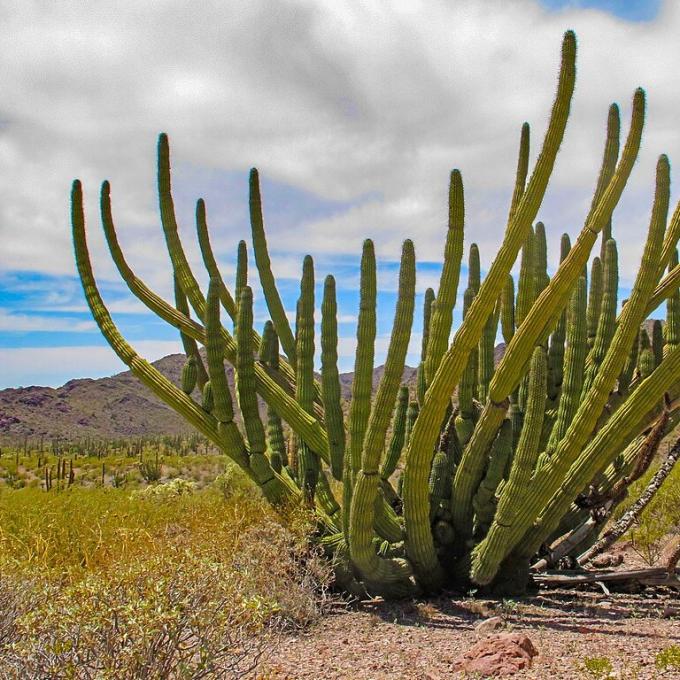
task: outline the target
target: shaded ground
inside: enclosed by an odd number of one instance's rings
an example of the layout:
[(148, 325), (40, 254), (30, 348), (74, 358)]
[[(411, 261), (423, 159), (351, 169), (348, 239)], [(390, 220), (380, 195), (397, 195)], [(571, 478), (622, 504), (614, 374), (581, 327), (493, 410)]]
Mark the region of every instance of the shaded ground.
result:
[[(260, 677), (284, 680), (315, 678), (414, 679), (435, 680), (464, 676), (452, 670), (454, 659), (480, 639), (474, 625), (491, 616), (501, 616), (507, 629), (526, 633), (539, 651), (532, 668), (512, 677), (568, 679), (573, 678), (680, 678), (680, 665), (662, 670), (654, 664), (658, 653), (680, 643), (680, 600), (677, 593), (664, 589), (649, 590), (637, 595), (606, 594), (594, 591), (550, 590), (535, 596), (502, 601), (442, 598), (426, 602), (397, 604), (379, 601), (361, 604), (353, 609), (339, 607), (304, 634), (285, 638), (277, 652), (269, 660)], [(615, 674), (604, 670), (609, 663)]]

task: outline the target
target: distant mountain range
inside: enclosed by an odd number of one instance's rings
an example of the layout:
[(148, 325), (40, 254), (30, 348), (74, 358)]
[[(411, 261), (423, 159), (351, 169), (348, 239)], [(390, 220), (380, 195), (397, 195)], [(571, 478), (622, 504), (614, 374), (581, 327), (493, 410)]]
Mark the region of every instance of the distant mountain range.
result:
[[(75, 440), (89, 437), (110, 439), (160, 435), (173, 435), (191, 432), (192, 428), (184, 420), (157, 398), (128, 371), (110, 377), (98, 379), (74, 379), (58, 388), (32, 386), (0, 391), (0, 444), (19, 443), (26, 437), (33, 439), (42, 437), (47, 441), (55, 437)], [(184, 354), (172, 354), (152, 363), (158, 370), (178, 386), (185, 358)], [(340, 374), (342, 395), (347, 401), (350, 397), (353, 373)], [(415, 386), (417, 368), (405, 367), (404, 381)], [(374, 369), (374, 388), (383, 374), (383, 366)], [(233, 390), (233, 370), (228, 366), (227, 377)], [(264, 415), (264, 406), (261, 402), (261, 409)], [(200, 398), (197, 392), (195, 398)]]

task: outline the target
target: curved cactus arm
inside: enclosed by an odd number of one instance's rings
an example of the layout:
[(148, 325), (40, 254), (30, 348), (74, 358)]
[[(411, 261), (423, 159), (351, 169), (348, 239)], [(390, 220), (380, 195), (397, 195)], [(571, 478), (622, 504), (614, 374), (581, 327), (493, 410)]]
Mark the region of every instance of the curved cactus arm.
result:
[(668, 209), (670, 182), (668, 158), (661, 156), (657, 165), (657, 179), (655, 197), (649, 229), (640, 267), (631, 295), (620, 315), (618, 325), (608, 351), (590, 390), (581, 403), (563, 438), (558, 445), (554, 454), (544, 467), (532, 494), (527, 497), (510, 524), (497, 527), (493, 537), (494, 542), (492, 551), (481, 546), (477, 554), (484, 554), (484, 567), (477, 579), (479, 583), (491, 581), (497, 572), (501, 562), (510, 552), (536, 518), (545, 503), (560, 486), (562, 477), (574, 462), (591, 434), (627, 357), (631, 343), (638, 330), (651, 293), (658, 279), (657, 254), (663, 241)]
[(496, 549), (496, 536), (503, 527), (512, 525), (517, 511), (522, 505), (524, 498), (531, 493), (529, 482), (536, 465), (545, 409), (547, 367), (544, 347), (538, 346), (533, 352), (529, 374), (529, 385), (524, 423), (508, 479), (502, 490), (492, 525), (484, 540), (473, 550), (471, 576), (473, 581), (479, 583), (489, 583), (489, 569), (495, 575), (496, 557), (494, 553)]
[(466, 364), (470, 353), (477, 344), (483, 328), (502, 289), (520, 248), (541, 204), (563, 136), (568, 116), (575, 78), (576, 43), (574, 33), (568, 30), (564, 39), (558, 89), (544, 143), (533, 172), (515, 213), (509, 223), (503, 243), (465, 320), (457, 332), (452, 345), (445, 354), (426, 394), (421, 416), (417, 420), (407, 452), (404, 485), (404, 514), (407, 536), (406, 546), (419, 580), (427, 590), (437, 586), (443, 575), (437, 556), (429, 524), (429, 513), (426, 508), (418, 506), (418, 501), (427, 487), (436, 440), (454, 387), (458, 382)]
[(331, 274), (325, 278), (321, 311), (321, 387), (324, 406), (324, 417), (328, 439), (331, 468), (332, 473), (335, 479), (342, 480), (345, 445), (345, 437), (344, 418), (342, 408), (340, 383), (337, 363), (338, 359), (337, 348), (338, 339), (337, 326), (337, 308), (335, 280)]
[[(111, 213), (109, 186), (106, 181), (102, 186), (101, 199), (102, 220), (107, 241), (113, 259), (121, 276), (132, 293), (152, 311), (169, 324), (181, 330), (187, 335), (205, 344), (206, 339), (204, 327), (187, 317), (165, 301), (136, 276), (126, 261), (118, 242)], [(328, 458), (328, 442), (325, 430), (319, 420), (304, 412), (290, 394), (269, 374), (264, 366), (257, 364), (255, 370), (258, 392), (301, 437), (327, 462)], [(236, 343), (231, 335), (223, 328), (225, 359), (233, 365), (236, 360)]]
[(457, 295), (463, 250), (464, 228), (464, 193), (461, 173), (455, 169), (450, 174), (448, 227), (444, 253), (444, 261), (434, 307), (431, 315), (427, 353), (424, 359), (426, 384), (431, 380), (448, 345), (452, 323), (452, 314)]
[(387, 482), (396, 469), (404, 446), (406, 425), (406, 416), (409, 400), (409, 393), (408, 386), (402, 385), (400, 389), (392, 421), (392, 434), (388, 448), (381, 468), (380, 477)]
[(157, 172), (158, 194), (161, 221), (168, 251), (175, 275), (189, 302), (194, 309), (199, 319), (204, 321), (205, 309), (205, 299), (186, 257), (179, 235), (171, 189), (170, 158), (168, 136), (163, 132), (159, 136), (157, 149), (158, 155), (158, 165)]
[[(196, 369), (196, 381), (201, 391), (208, 379), (207, 373), (204, 365), (199, 353), (198, 346), (195, 339), (185, 333), (180, 328), (180, 337), (185, 353), (189, 359), (193, 359)], [(175, 305), (178, 311), (187, 317), (191, 316), (187, 300), (176, 277), (173, 277), (175, 298)]]
[[(128, 366), (135, 376), (139, 379), (161, 399), (184, 417), (205, 436), (219, 446), (226, 446), (218, 430), (216, 419), (205, 411), (180, 389), (173, 384), (150, 364), (140, 357), (118, 331), (99, 293), (92, 269), (87, 245), (81, 183), (77, 179), (73, 184), (71, 198), (71, 213), (74, 247), (77, 266), (84, 293), (94, 319), (106, 340), (121, 360)], [(224, 447), (225, 453), (239, 464), (243, 466), (243, 450), (239, 447)]]
[(526, 187), (526, 180), (528, 172), (530, 145), (530, 127), (528, 123), (524, 122), (521, 129), (517, 168), (516, 167), (515, 183), (509, 211), (508, 222), (512, 221), (516, 212)]
[(198, 199), (196, 206), (196, 218), (197, 238), (204, 264), (210, 277), (217, 279), (220, 283), (220, 300), (224, 308), (234, 321), (236, 317), (236, 304), (224, 282), (219, 270), (210, 241), (209, 232), (207, 225), (206, 210), (204, 199)]
[[(403, 245), (400, 271), (398, 297), (391, 337), (382, 377), (375, 398), (365, 436), (361, 460), (361, 473), (353, 492), (350, 518), (349, 547), (353, 562), (368, 581), (379, 582), (377, 570), (382, 570), (371, 556), (367, 562), (364, 558), (372, 551), (372, 538), (371, 529), (374, 523), (374, 505), (361, 498), (364, 493), (377, 493), (378, 487), (380, 458), (391, 416), (391, 407), (395, 403), (403, 370), (412, 327), (415, 297), (415, 256), (412, 242), (408, 239)], [(361, 514), (354, 508), (365, 508)], [(361, 543), (368, 539), (369, 544)]]
[[(297, 305), (296, 346), (296, 398), (301, 407), (308, 413), (313, 413), (314, 401), (314, 282), (314, 267), (312, 258), (308, 255), (304, 257), (299, 301)], [(319, 477), (320, 466), (318, 456), (303, 440), (299, 448), (299, 475), (304, 496), (311, 504)]]
[(249, 183), (249, 206), (253, 248), (260, 281), (270, 315), (280, 340), (281, 345), (292, 367), (296, 365), (295, 339), (276, 285), (275, 279), (271, 269), (271, 265), (264, 228), (262, 205), (259, 182), (258, 169), (252, 168), (250, 172)]
[(343, 506), (345, 514), (345, 526), (349, 528), (349, 515), (354, 481), (361, 467), (361, 458), (365, 435), (371, 409), (372, 379), (374, 356), (374, 345), (376, 333), (376, 298), (377, 292), (375, 255), (373, 241), (366, 239), (363, 245), (361, 263), (360, 286), (360, 306), (357, 327), (357, 346), (348, 425), (349, 440), (345, 453), (343, 476)]
[(613, 238), (606, 243), (603, 273), (602, 300), (600, 309), (596, 335), (586, 361), (586, 366), (582, 390), (582, 396), (586, 395), (592, 385), (609, 346), (615, 330), (619, 280), (618, 271), (618, 259), (616, 243)]
[(645, 100), (644, 92), (639, 88), (634, 95), (631, 126), (619, 164), (596, 208), (589, 213), (584, 227), (575, 243), (546, 288), (537, 299), (522, 327), (518, 329), (508, 347), (501, 363), (497, 368), (490, 389), (491, 399), (498, 401), (509, 395), (521, 378), (523, 368), (527, 363), (537, 340), (556, 323), (569, 298), (587, 260), (599, 232), (617, 204), (631, 171), (639, 149), (644, 120)]
[(564, 436), (568, 427), (576, 412), (580, 401), (587, 347), (586, 342), (587, 325), (585, 316), (586, 306), (586, 282), (585, 277), (581, 276), (573, 293), (568, 312), (566, 336), (567, 342), (564, 359), (564, 380), (558, 406), (556, 420), (551, 432), (546, 449), (546, 454), (551, 455)]

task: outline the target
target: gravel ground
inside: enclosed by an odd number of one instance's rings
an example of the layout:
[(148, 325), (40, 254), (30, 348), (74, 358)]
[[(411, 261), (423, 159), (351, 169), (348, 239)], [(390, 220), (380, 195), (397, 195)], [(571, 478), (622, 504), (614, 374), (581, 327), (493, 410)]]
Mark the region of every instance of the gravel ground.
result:
[[(361, 678), (366, 680), (399, 679), (435, 680), (465, 677), (453, 671), (453, 661), (480, 639), (474, 625), (492, 616), (501, 616), (506, 630), (527, 634), (539, 652), (531, 668), (512, 676), (518, 678), (566, 680), (581, 678), (673, 678), (680, 679), (680, 665), (663, 670), (656, 666), (656, 654), (676, 644), (680, 656), (680, 593), (666, 589), (648, 589), (636, 595), (606, 594), (596, 590), (546, 590), (535, 596), (500, 601), (443, 597), (436, 600), (399, 604), (378, 601), (359, 604), (352, 609), (340, 606), (302, 635), (287, 637), (260, 671), (260, 678), (276, 680)], [(609, 662), (612, 672), (605, 670)]]

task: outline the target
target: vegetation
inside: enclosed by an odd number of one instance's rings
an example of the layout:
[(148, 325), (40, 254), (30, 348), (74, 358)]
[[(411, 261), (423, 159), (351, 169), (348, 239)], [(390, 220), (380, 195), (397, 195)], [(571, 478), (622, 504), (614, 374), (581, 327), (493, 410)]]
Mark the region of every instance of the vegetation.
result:
[(212, 484), (200, 489), (191, 482), (176, 480), (134, 491), (107, 487), (76, 486), (47, 494), (38, 488), (4, 489), (0, 492), (0, 673), (4, 677), (95, 677), (99, 678), (240, 677), (254, 668), (277, 632), (309, 623), (323, 611), (324, 595), (330, 576), (328, 565), (308, 543), (309, 526), (300, 512), (284, 512), (286, 529), (265, 501), (235, 477), (228, 495)]
[[(589, 213), (575, 242), (562, 238), (561, 264), (552, 277), (548, 276), (545, 228), (537, 218), (567, 123), (575, 79), (576, 40), (572, 32), (565, 33), (557, 92), (543, 145), (529, 175), (529, 125), (522, 126), (517, 174), (502, 246), (482, 279), (477, 246), (471, 245), (462, 323), (449, 342), (463, 256), (464, 203), (462, 173), (451, 171), (448, 222), (440, 285), (426, 295), (421, 363), (415, 395), (400, 386), (414, 315), (416, 258), (411, 240), (404, 241), (394, 323), (383, 375), (374, 397), (371, 384), (376, 330), (376, 266), (373, 242), (363, 242), (358, 339), (351, 404), (345, 423), (338, 380), (335, 280), (325, 279), (321, 307), (321, 381), (315, 380), (315, 283), (312, 257), (304, 258), (295, 327), (289, 324), (272, 272), (265, 235), (258, 172), (250, 171), (250, 211), (254, 257), (270, 316), (260, 336), (253, 327), (253, 300), (248, 278), (245, 242), (239, 244), (234, 296), (224, 282), (209, 242), (205, 202), (196, 203), (196, 232), (210, 282), (204, 294), (186, 259), (173, 209), (168, 138), (161, 134), (158, 146), (158, 186), (161, 220), (175, 279), (175, 307), (167, 303), (136, 276), (125, 259), (116, 236), (108, 181), (101, 188), (101, 218), (111, 254), (128, 288), (158, 316), (179, 329), (188, 359), (179, 389), (143, 360), (119, 333), (98, 291), (88, 252), (81, 183), (73, 182), (72, 226), (78, 270), (90, 309), (104, 337), (136, 376), (245, 472), (273, 506), (303, 504), (316, 511), (318, 540), (334, 561), (337, 581), (349, 592), (401, 596), (472, 584), (516, 591), (525, 586), (531, 562), (561, 536), (568, 555), (576, 555), (594, 539), (603, 521), (634, 479), (644, 472), (662, 437), (674, 427), (680, 414), (680, 308), (677, 242), (680, 235), (680, 209), (668, 220), (670, 171), (667, 157), (658, 158), (654, 203), (639, 270), (629, 297), (618, 314), (618, 258), (611, 219), (637, 156), (645, 115), (645, 92), (635, 91), (629, 133), (621, 150), (618, 106), (610, 106), (602, 166)], [(667, 298), (666, 330), (641, 331), (642, 321)], [(241, 428), (235, 420), (236, 406), (225, 375), (225, 360), (234, 367)], [(499, 323), (507, 346), (501, 362), (494, 366), (494, 345)], [(257, 394), (269, 407), (266, 429), (258, 413)], [(588, 276), (587, 264), (599, 236), (602, 244)], [(518, 280), (509, 274), (521, 254)], [(197, 348), (201, 343), (208, 351), (205, 366)]]

